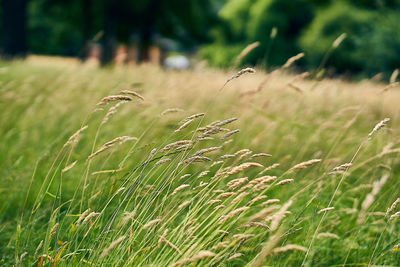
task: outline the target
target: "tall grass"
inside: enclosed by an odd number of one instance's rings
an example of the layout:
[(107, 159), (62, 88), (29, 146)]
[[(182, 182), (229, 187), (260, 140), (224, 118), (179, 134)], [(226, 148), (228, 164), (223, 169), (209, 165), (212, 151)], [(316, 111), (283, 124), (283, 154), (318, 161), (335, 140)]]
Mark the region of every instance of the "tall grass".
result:
[(317, 83), (290, 75), (287, 69), (281, 69), (267, 75), (247, 70), (235, 74), (201, 69), (189, 72), (168, 72), (146, 65), (131, 69), (121, 68), (103, 70), (84, 68), (74, 63), (34, 58), (23, 62), (1, 63), (1, 69), (0, 188), (0, 263), (4, 265), (31, 266), (76, 266), (80, 265), (145, 266), (224, 265), (228, 266), (303, 265), (399, 265), (398, 183), (399, 163), (398, 92), (394, 89), (381, 91), (386, 86), (366, 81), (356, 84), (335, 80), (323, 80)]

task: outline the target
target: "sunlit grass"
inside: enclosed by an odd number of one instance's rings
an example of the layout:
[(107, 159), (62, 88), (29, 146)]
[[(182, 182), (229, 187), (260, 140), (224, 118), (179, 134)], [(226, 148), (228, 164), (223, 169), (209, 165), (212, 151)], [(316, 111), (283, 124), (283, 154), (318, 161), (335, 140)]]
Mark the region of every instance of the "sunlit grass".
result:
[[(313, 81), (294, 76), (282, 69), (268, 75), (261, 73), (243, 75), (224, 84), (235, 72), (228, 73), (207, 69), (179, 72), (166, 71), (147, 65), (134, 68), (98, 69), (84, 67), (72, 62), (35, 58), (27, 61), (1, 63), (0, 179), (0, 263), (7, 265), (58, 265), (63, 266), (90, 265), (179, 266), (187, 264), (239, 266), (286, 265), (359, 265), (374, 264), (399, 265), (397, 205), (391, 206), (398, 197), (399, 151), (399, 95), (395, 87), (382, 93), (386, 85), (366, 81), (354, 84), (336, 80)], [(110, 95), (129, 96), (111, 99), (108, 104), (98, 102)], [(385, 118), (390, 120), (368, 137), (375, 126)], [(140, 94), (141, 98), (121, 90), (129, 90)]]

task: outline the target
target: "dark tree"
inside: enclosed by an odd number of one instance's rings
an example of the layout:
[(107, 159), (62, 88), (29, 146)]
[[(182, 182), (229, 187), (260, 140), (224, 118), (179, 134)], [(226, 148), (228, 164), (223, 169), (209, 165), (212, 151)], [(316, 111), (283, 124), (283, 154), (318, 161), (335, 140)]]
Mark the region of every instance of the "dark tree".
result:
[(25, 56), (27, 52), (26, 39), (26, 12), (27, 0), (3, 0), (1, 4), (2, 6), (2, 27), (3, 25), (2, 34), (2, 38), (1, 49), (2, 54), (6, 57), (21, 57)]
[(114, 55), (116, 38), (116, 30), (117, 16), (116, 7), (113, 0), (105, 0), (104, 17), (104, 30), (103, 28), (104, 34), (102, 40), (103, 50), (101, 60), (101, 64), (104, 66), (111, 63)]

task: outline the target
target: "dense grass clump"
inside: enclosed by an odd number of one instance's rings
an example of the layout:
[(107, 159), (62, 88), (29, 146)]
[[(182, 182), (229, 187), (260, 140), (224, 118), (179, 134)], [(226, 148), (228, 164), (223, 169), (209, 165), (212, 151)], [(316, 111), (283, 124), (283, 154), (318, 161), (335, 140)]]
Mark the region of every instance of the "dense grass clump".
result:
[(133, 68), (91, 69), (63, 60), (35, 58), (23, 62), (1, 63), (0, 119), (0, 193), (0, 265), (37, 266), (67, 266), (90, 265), (125, 266), (182, 266), (186, 265), (259, 266), (396, 265), (400, 264), (398, 251), (399, 215), (399, 122), (398, 92), (393, 88), (367, 81), (356, 84), (330, 80), (315, 81), (303, 79), (306, 75), (291, 76), (284, 67), (265, 75), (248, 68), (236, 74), (200, 69), (184, 72), (168, 72), (146, 65)]

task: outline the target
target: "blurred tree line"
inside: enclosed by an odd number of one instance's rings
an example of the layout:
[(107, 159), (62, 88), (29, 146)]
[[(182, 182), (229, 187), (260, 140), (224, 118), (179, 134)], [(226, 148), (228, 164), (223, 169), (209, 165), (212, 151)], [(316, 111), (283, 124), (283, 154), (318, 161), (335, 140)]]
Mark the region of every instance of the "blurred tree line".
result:
[[(257, 64), (268, 67), (281, 65), (290, 57), (300, 52), (305, 52), (306, 56), (298, 64), (304, 68), (317, 68), (329, 50), (331, 53), (324, 63), (338, 72), (364, 73), (369, 75), (379, 72), (389, 73), (400, 66), (400, 0), (185, 0), (1, 0), (1, 51), (4, 56), (24, 55), (28, 52), (35, 53), (84, 57), (89, 42), (99, 41), (103, 48), (103, 63), (108, 63), (112, 58), (117, 42), (129, 44), (136, 43), (142, 51), (138, 60), (146, 60), (148, 48), (154, 42), (155, 36), (169, 37), (177, 40), (187, 49), (200, 47), (198, 54), (212, 65), (220, 67), (230, 67), (236, 64), (235, 60), (238, 54), (248, 45), (254, 42), (259, 42), (258, 46), (241, 59), (240, 65)], [(330, 51), (333, 43), (342, 33), (346, 33), (346, 37), (337, 49)]]
[[(301, 67), (312, 68), (318, 68), (326, 55), (331, 52), (325, 64), (339, 73), (350, 72), (371, 75), (380, 72), (389, 73), (400, 66), (400, 0), (231, 0), (225, 2), (218, 14), (220, 23), (212, 29), (210, 33), (213, 38), (214, 42), (203, 47), (200, 52), (213, 66), (226, 67), (234, 65), (236, 56), (249, 44), (258, 41), (260, 44), (241, 60), (241, 64), (261, 64), (265, 66), (280, 66), (290, 57), (302, 52), (306, 53), (304, 59), (300, 61)], [(342, 33), (346, 33), (346, 37), (337, 49), (332, 50), (332, 44)]]
[(178, 40), (184, 46), (189, 47), (199, 43), (211, 42), (207, 32), (217, 21), (217, 11), (212, 0), (193, 0), (187, 1), (173, 0), (35, 0), (1, 0), (1, 51), (5, 57), (24, 56), (27, 52), (41, 54), (72, 56), (83, 56), (88, 43), (92, 40), (99, 40), (103, 48), (103, 59), (104, 63), (110, 62), (117, 43), (128, 43), (136, 42), (142, 49), (141, 57), (145, 60), (148, 51), (147, 47), (154, 42), (154, 35), (164, 36)]

